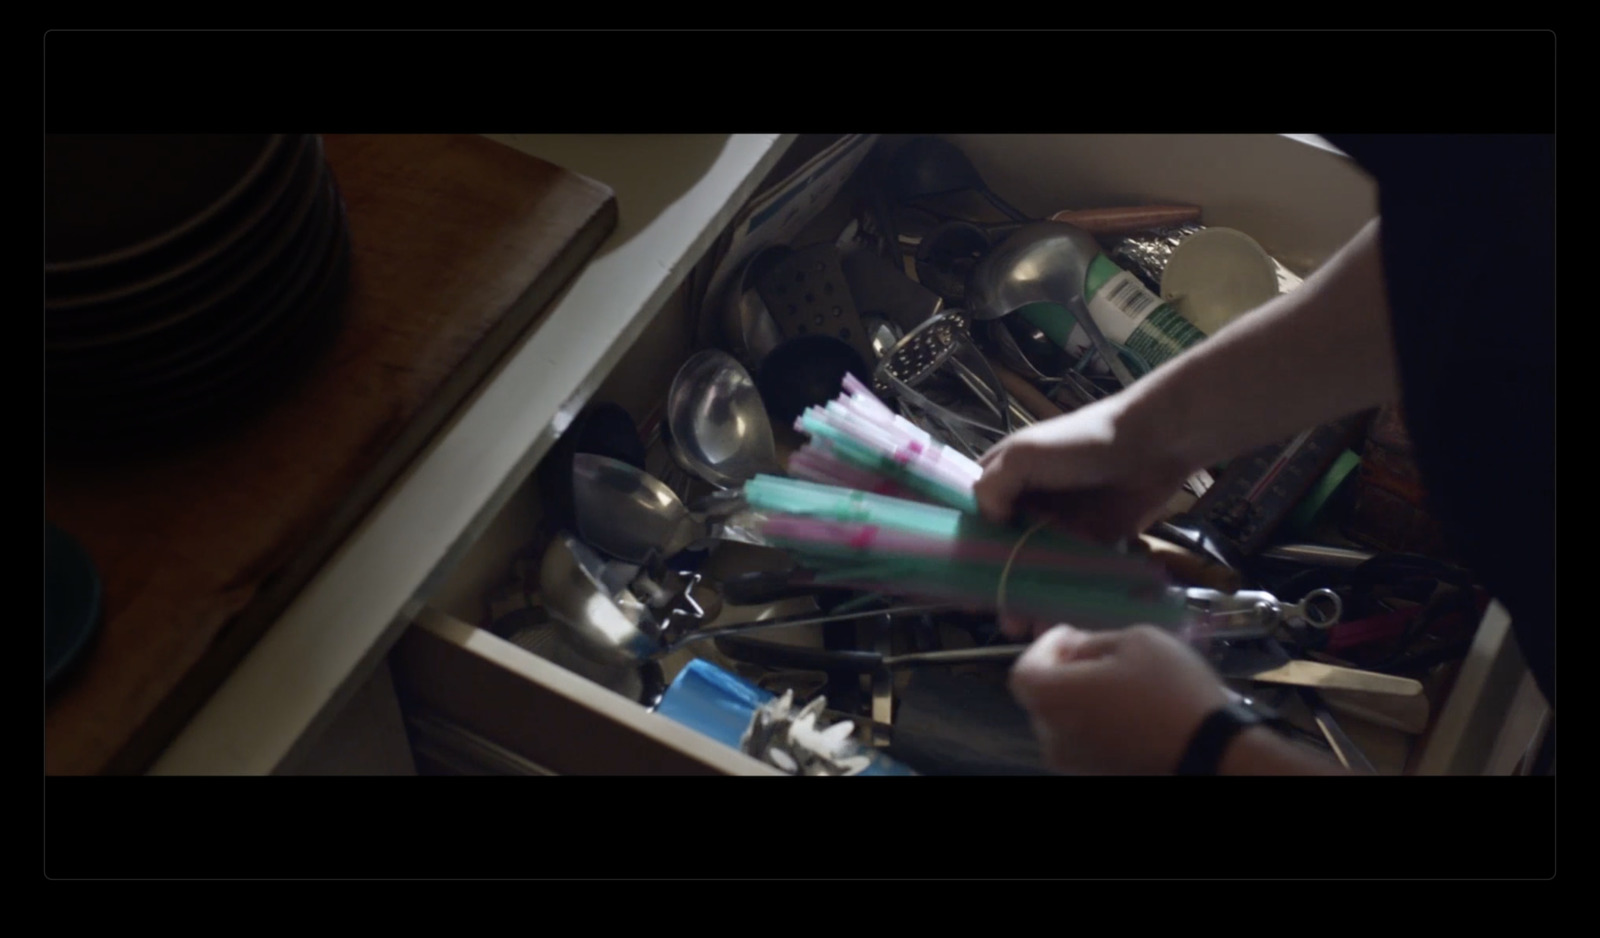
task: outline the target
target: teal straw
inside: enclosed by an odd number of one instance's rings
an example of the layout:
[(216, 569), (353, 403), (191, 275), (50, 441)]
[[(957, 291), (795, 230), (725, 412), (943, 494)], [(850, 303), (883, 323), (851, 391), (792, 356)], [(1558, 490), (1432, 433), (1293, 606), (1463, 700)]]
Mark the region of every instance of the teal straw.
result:
[(958, 490), (926, 476), (870, 447), (810, 414), (801, 417), (802, 429), (813, 437), (825, 440), (838, 458), (847, 464), (892, 480), (952, 508), (968, 513), (977, 513), (978, 507), (974, 495), (969, 491)]

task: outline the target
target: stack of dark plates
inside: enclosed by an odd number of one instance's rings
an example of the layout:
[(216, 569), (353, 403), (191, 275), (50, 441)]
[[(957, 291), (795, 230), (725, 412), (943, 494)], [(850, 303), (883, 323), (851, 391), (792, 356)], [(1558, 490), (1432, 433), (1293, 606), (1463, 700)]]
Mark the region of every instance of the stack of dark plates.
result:
[(249, 406), (267, 400), (333, 332), (349, 276), (350, 246), (343, 202), (316, 135), (55, 135), (46, 137), (45, 313), (47, 438), (54, 445), (99, 447), (170, 438), (244, 418)]

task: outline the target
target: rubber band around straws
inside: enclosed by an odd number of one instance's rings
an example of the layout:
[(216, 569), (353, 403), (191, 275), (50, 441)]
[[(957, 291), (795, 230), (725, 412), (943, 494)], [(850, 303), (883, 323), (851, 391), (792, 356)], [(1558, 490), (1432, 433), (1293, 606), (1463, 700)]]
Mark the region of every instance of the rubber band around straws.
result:
[(1036, 523), (1027, 529), (1018, 539), (1013, 547), (1000, 575), (997, 591), (996, 607), (998, 616), (1004, 617), (1006, 610), (1006, 593), (1010, 573), (1015, 561), (1028, 539), (1048, 524), (1048, 519)]

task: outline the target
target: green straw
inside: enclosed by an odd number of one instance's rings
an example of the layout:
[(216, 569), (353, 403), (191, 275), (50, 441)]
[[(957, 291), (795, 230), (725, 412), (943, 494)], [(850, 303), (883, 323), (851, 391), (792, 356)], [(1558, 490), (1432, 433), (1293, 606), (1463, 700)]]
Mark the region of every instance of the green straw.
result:
[(868, 446), (808, 413), (801, 418), (802, 428), (813, 437), (826, 440), (832, 451), (841, 461), (860, 469), (882, 476), (957, 510), (968, 513), (976, 513), (978, 509), (975, 497), (971, 492), (956, 489), (915, 472), (908, 466)]
[[(818, 519), (842, 523), (866, 524), (946, 541), (982, 541), (1010, 547), (1029, 531), (1021, 527), (995, 525), (960, 510), (807, 481), (760, 475), (746, 484), (744, 492), (747, 503), (756, 512)], [(1116, 552), (1047, 530), (1032, 533), (1029, 546), (1084, 557), (1121, 557)]]

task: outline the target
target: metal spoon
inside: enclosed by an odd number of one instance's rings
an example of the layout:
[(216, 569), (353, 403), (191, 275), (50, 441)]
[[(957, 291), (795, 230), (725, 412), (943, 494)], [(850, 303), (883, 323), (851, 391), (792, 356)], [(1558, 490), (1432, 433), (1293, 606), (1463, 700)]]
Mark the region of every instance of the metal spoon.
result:
[(903, 337), (903, 330), (889, 319), (869, 315), (863, 317), (863, 326), (866, 330), (868, 340), (876, 358), (880, 360), (892, 350)]
[(988, 323), (989, 337), (999, 352), (1004, 363), (1037, 382), (1055, 384), (1065, 379), (1061, 376), (1067, 369), (1064, 353), (1034, 326), (1021, 316), (1008, 316)]
[(723, 335), (739, 357), (752, 367), (757, 366), (763, 358), (781, 343), (782, 335), (775, 320), (754, 285), (759, 279), (763, 266), (779, 260), (791, 251), (788, 247), (776, 246), (758, 252), (747, 261), (730, 287), (722, 312)]
[(1003, 361), (1048, 391), (1070, 397), (1070, 409), (1085, 406), (1105, 396), (1103, 392), (1074, 368), (1061, 365), (1060, 370), (1052, 375), (1035, 361), (1058, 364), (1062, 357), (1060, 348), (1053, 343), (1036, 327), (1020, 316), (1011, 315), (990, 322), (990, 338), (999, 350)]
[(542, 557), (539, 580), (542, 600), (550, 615), (569, 629), (573, 637), (589, 648), (614, 659), (645, 660), (657, 644), (647, 632), (651, 627), (648, 609), (625, 589), (626, 584), (608, 578), (607, 566), (599, 556), (576, 539), (564, 534), (558, 536)]
[(644, 663), (664, 658), (694, 643), (726, 636), (783, 628), (821, 625), (885, 616), (906, 615), (952, 611), (950, 604), (926, 604), (871, 609), (831, 615), (758, 621), (691, 632), (675, 640), (670, 637), (671, 629), (657, 622), (645, 604), (637, 600), (600, 556), (573, 537), (564, 534), (557, 537), (543, 555), (540, 573), (541, 594), (547, 611), (589, 650), (610, 660)]
[(589, 454), (579, 454), (573, 458), (574, 505), (578, 532), (585, 542), (623, 561), (641, 565), (676, 555), (707, 536), (705, 520), (697, 519), (669, 488), (655, 477), (625, 462)]
[(694, 509), (686, 506), (664, 482), (628, 463), (591, 454), (580, 454), (573, 459), (575, 516), (579, 535), (589, 544), (623, 562), (644, 566), (670, 557), (701, 542), (714, 539), (766, 546), (761, 539), (732, 521), (748, 507), (740, 491), (728, 490), (696, 501)]
[(1084, 296), (1086, 278), (1091, 263), (1102, 251), (1092, 235), (1068, 224), (1054, 222), (1040, 222), (1022, 227), (981, 260), (973, 273), (970, 311), (976, 319), (999, 319), (1033, 303), (1052, 303), (1066, 306), (1093, 343), (1095, 349), (1123, 387), (1131, 386), (1135, 379), (1112, 344), (1106, 338), (1090, 314)]
[(665, 419), (670, 433), (669, 450), (682, 467), (719, 488), (732, 488), (760, 474), (781, 474), (773, 433), (763, 401), (752, 377), (733, 357), (721, 351), (707, 350), (692, 355), (681, 367), (669, 390)]

